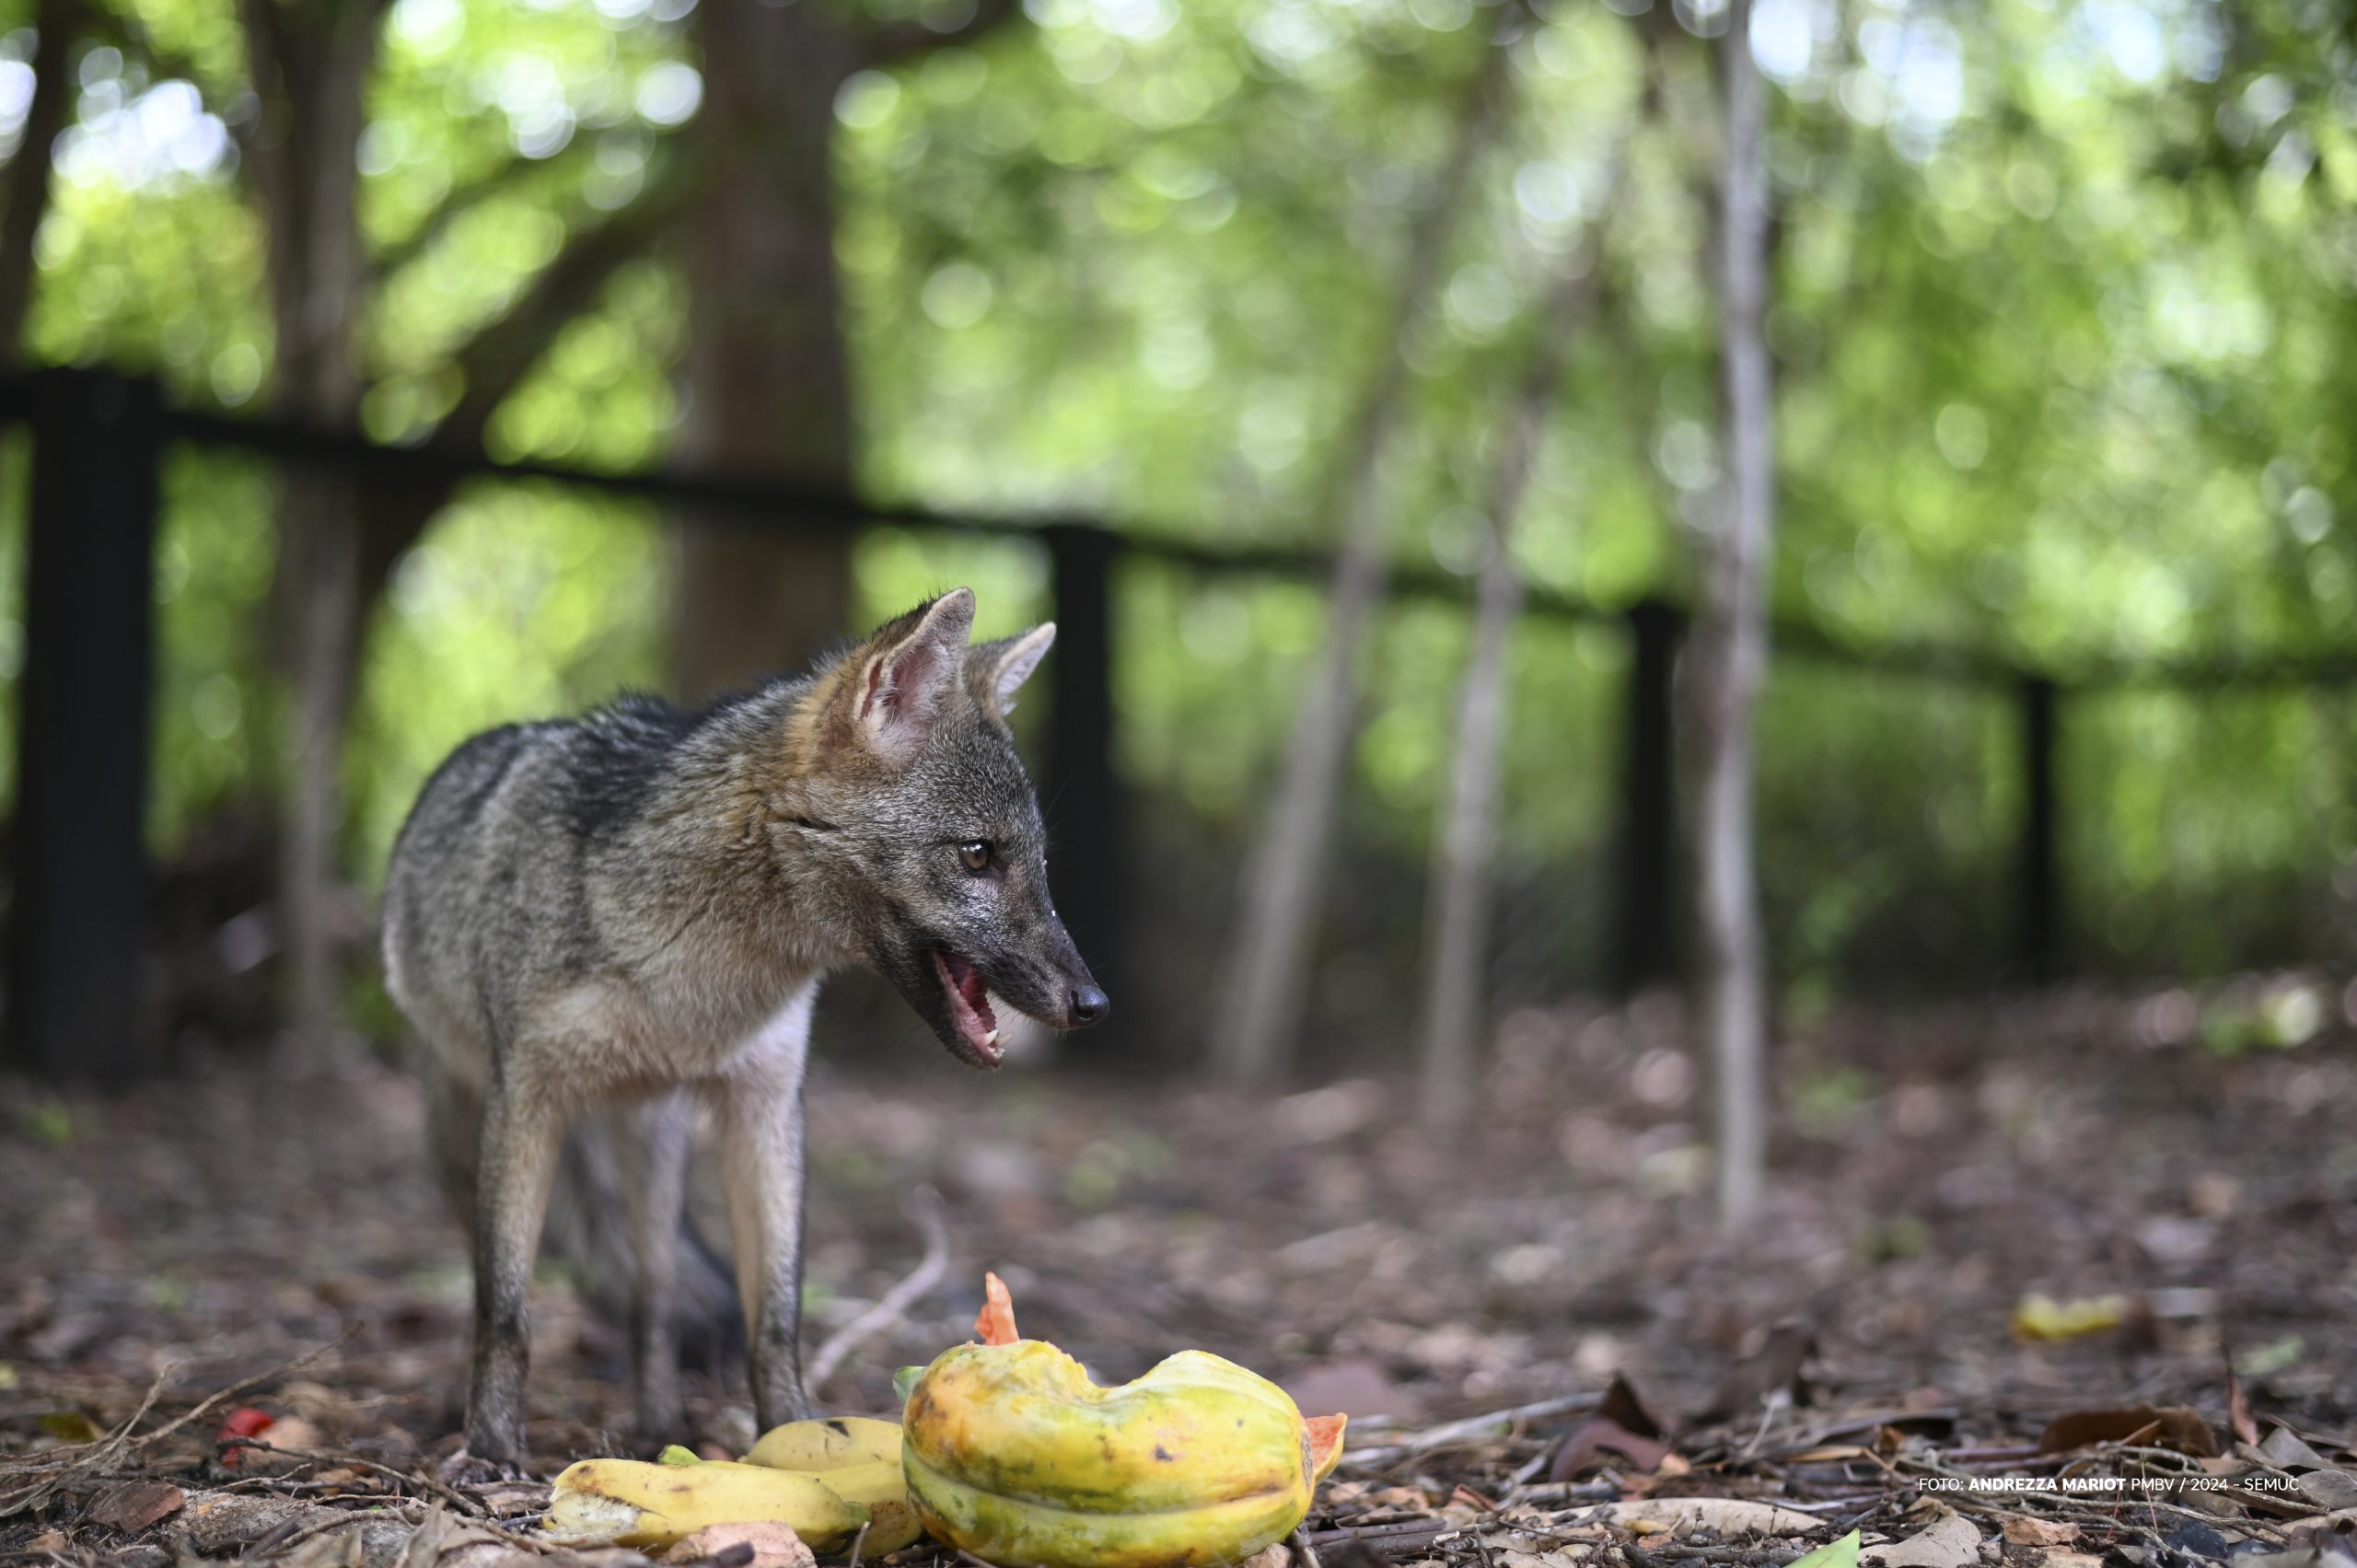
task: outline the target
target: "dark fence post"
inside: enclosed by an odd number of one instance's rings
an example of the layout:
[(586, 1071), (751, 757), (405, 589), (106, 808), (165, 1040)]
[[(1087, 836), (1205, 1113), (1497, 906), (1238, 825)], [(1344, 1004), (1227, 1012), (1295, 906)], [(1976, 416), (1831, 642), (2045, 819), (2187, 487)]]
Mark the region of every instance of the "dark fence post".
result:
[(2061, 916), (2057, 772), (2060, 691), (2052, 679), (2029, 675), (2020, 680), (2024, 811), (2018, 855), (2017, 962), (2034, 983), (2049, 983), (2060, 976)]
[(154, 589), (153, 555), (164, 423), (157, 385), (110, 373), (57, 368), (32, 382), (33, 470), (26, 571), (25, 658), (18, 688), (18, 760), (6, 1005), (7, 1058), (17, 1069), (41, 1077), (122, 1081), (157, 1065), (145, 1012), (145, 827), (149, 755)]
[(1674, 676), (1678, 651), (1685, 632), (1685, 616), (1677, 607), (1649, 598), (1631, 607), (1625, 615), (1632, 647), (1628, 674), (1616, 885), (1615, 983), (1623, 996), (1674, 977), (1677, 965)]
[(1051, 842), (1051, 874), (1061, 914), (1119, 1015), (1122, 998), (1126, 815), (1112, 753), (1113, 726), (1110, 576), (1118, 542), (1107, 532), (1075, 525), (1046, 528), (1057, 640), (1048, 660), (1052, 707), (1043, 800)]

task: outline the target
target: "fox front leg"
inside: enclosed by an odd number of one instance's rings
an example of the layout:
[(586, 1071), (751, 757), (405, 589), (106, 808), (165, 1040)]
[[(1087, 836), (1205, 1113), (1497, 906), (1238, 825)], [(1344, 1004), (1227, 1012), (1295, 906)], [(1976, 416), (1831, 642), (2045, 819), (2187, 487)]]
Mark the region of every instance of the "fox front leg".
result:
[(467, 1417), (467, 1450), (471, 1458), (497, 1466), (514, 1465), (523, 1458), (524, 1400), (529, 1357), (528, 1292), (532, 1269), (563, 1129), (558, 1120), (533, 1106), (541, 1097), (522, 1095), (495, 1078), (483, 1109), (475, 1201), (473, 1345)]
[[(748, 1330), (749, 1372), (758, 1423), (762, 1430), (809, 1416), (811, 1411), (802, 1383), (798, 1341), (804, 1210), (803, 1037), (796, 1034), (790, 1050), (756, 1053), (713, 1093), (729, 1218)], [(800, 1008), (802, 1028), (807, 1032), (807, 1001)]]
[(691, 1129), (687, 1108), (677, 1096), (666, 1096), (634, 1108), (624, 1120), (636, 1173), (628, 1189), (629, 1223), (635, 1262), (632, 1307), (637, 1427), (643, 1442), (679, 1442), (686, 1433), (679, 1383), (678, 1318), (679, 1245)]

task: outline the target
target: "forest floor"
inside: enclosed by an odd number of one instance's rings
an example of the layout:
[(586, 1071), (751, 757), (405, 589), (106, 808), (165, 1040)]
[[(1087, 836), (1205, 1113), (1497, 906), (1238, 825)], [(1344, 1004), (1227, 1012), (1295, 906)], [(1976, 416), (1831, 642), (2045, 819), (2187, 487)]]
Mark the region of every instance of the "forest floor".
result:
[[(1855, 1526), (1886, 1568), (2096, 1568), (2357, 1566), (2357, 1043), (2336, 992), (2259, 980), (2201, 995), (2172, 991), (1835, 1015), (1785, 1050), (1772, 1196), (1759, 1219), (1729, 1236), (1711, 1220), (1698, 1076), (1673, 1006), (1520, 1012), (1503, 1021), (1477, 1129), (1446, 1140), (1419, 1130), (1411, 1079), (1379, 1075), (1250, 1099), (1164, 1079), (967, 1073), (946, 1061), (883, 1077), (822, 1063), (813, 1083), (808, 1343), (843, 1326), (918, 1263), (912, 1191), (943, 1195), (952, 1254), (945, 1283), (852, 1353), (817, 1397), (838, 1412), (886, 1410), (892, 1370), (969, 1337), (985, 1267), (1010, 1282), (1022, 1326), (1118, 1380), (1187, 1345), (1213, 1350), (1284, 1381), (1309, 1412), (1351, 1412), (1349, 1454), (1295, 1543), (1330, 1568), (1376, 1558), (1497, 1568), (1600, 1559), (1607, 1568), (1781, 1562)], [(473, 1568), (528, 1551), (544, 1488), (441, 1486), (435, 1462), (456, 1447), (467, 1328), (465, 1257), (421, 1155), (420, 1096), (402, 1074), (365, 1062), (305, 1074), (235, 1060), (111, 1100), (0, 1083), (0, 1559), (157, 1568), (205, 1557), (328, 1568)], [(621, 1341), (549, 1269), (537, 1294), (531, 1470), (628, 1448)], [(735, 1377), (691, 1379), (691, 1419), (713, 1448), (740, 1451), (752, 1424)], [(2136, 1478), (2131, 1491), (2063, 1492), (2063, 1473)], [(1970, 1476), (2029, 1490), (1936, 1490)], [(257, 1456), (238, 1434), (310, 1457)]]

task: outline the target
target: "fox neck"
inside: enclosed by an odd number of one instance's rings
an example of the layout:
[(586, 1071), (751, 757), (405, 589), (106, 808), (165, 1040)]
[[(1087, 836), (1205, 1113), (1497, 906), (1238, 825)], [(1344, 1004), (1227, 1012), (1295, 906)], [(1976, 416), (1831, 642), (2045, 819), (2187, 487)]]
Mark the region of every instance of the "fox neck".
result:
[(819, 867), (798, 850), (794, 826), (815, 760), (806, 749), (817, 740), (811, 709), (824, 698), (816, 680), (778, 683), (716, 711), (684, 745), (675, 776), (636, 825), (633, 861), (660, 868), (652, 880), (662, 929), (675, 934), (665, 945), (662, 968), (700, 993), (744, 991), (744, 1005), (761, 1011), (810, 980), (855, 958), (843, 933), (816, 914)]

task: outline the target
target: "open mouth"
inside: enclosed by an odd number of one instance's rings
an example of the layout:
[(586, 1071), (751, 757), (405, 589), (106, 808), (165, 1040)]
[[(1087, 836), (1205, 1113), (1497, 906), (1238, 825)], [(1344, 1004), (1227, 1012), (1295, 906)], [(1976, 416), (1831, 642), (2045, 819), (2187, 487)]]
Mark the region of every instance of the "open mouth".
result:
[(967, 1060), (978, 1067), (993, 1068), (1000, 1064), (1004, 1051), (984, 979), (970, 962), (957, 953), (938, 948), (933, 951), (933, 959), (958, 1036)]

